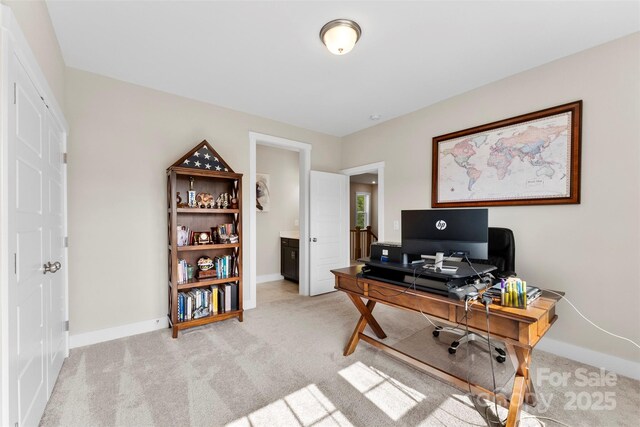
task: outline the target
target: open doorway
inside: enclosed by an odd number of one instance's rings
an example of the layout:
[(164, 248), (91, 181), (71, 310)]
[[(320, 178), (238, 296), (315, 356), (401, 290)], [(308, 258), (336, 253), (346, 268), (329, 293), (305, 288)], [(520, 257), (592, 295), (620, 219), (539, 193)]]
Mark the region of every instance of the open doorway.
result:
[(358, 259), (370, 256), (370, 247), (371, 243), (378, 241), (378, 224), (377, 220), (378, 214), (378, 177), (377, 173), (368, 173), (350, 176), (349, 185), (349, 190), (350, 242), (350, 261), (352, 265), (357, 263)]
[(299, 156), (296, 152), (277, 147), (257, 145), (256, 153), (256, 285), (280, 281), (279, 289), (298, 294), (299, 269)]
[[(298, 264), (299, 279), (298, 284), (298, 294), (303, 295), (309, 295), (309, 248), (308, 244), (309, 238), (309, 179), (311, 163), (311, 145), (306, 143), (254, 132), (249, 132), (249, 174), (248, 178), (249, 198), (249, 239), (244, 239), (248, 246), (243, 253), (248, 254), (248, 260), (244, 264), (249, 266), (248, 275), (245, 279), (246, 289), (244, 301), (245, 309), (255, 308), (257, 303), (256, 291), (257, 281), (257, 261), (258, 257), (257, 242), (257, 175), (262, 172), (257, 169), (257, 153), (258, 147), (270, 147), (296, 153), (298, 160), (298, 226), (299, 233)], [(279, 236), (279, 231), (294, 231), (296, 225), (292, 225), (290, 230), (276, 230)]]
[(349, 217), (350, 229), (349, 233), (350, 251), (350, 259), (352, 264), (356, 264), (359, 258), (368, 257), (371, 243), (384, 240), (384, 161), (342, 170), (341, 172), (350, 177), (348, 196), (349, 200)]

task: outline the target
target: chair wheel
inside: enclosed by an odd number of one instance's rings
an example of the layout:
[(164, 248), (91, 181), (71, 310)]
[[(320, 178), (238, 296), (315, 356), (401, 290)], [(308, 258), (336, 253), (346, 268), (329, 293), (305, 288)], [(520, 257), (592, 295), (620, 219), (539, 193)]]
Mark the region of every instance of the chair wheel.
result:
[(503, 349), (496, 347), (495, 349), (497, 353), (499, 353), (500, 356), (506, 357), (506, 353)]
[(496, 356), (496, 359), (498, 363), (504, 363), (506, 361), (506, 357), (501, 355), (497, 355), (499, 356)]
[(440, 332), (438, 331), (440, 330), (436, 330), (432, 331), (432, 333), (434, 337), (438, 337)]
[(449, 354), (455, 354), (457, 349), (453, 347), (449, 347), (448, 350)]
[(457, 349), (457, 347), (461, 344), (457, 341), (455, 341), (451, 343), (450, 348)]

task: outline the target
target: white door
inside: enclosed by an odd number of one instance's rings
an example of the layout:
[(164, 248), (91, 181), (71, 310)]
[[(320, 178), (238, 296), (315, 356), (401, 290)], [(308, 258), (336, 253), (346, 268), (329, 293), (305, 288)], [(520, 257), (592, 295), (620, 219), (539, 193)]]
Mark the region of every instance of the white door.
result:
[(54, 124), (47, 107), (16, 57), (12, 56), (10, 63), (10, 78), (14, 83), (14, 101), (7, 112), (8, 122), (8, 224), (9, 252), (14, 268), (9, 277), (8, 295), (9, 363), (9, 419), (21, 427), (38, 425), (66, 352), (66, 337), (63, 324), (66, 300), (64, 278), (61, 272), (45, 273), (44, 264), (50, 262), (65, 262), (62, 235), (64, 231), (64, 185), (62, 163), (63, 134)]
[(61, 268), (54, 273), (45, 274), (45, 295), (47, 359), (47, 395), (50, 396), (66, 355), (66, 291), (65, 280), (66, 272), (65, 227), (65, 198), (64, 187), (65, 183), (64, 168), (64, 134), (47, 108), (45, 144), (48, 149), (48, 154), (43, 172), (47, 204), (45, 208), (45, 228), (47, 246), (44, 250), (44, 258), (46, 263), (49, 259), (52, 263), (60, 262)]
[(334, 285), (334, 277), (330, 270), (349, 266), (348, 247), (348, 214), (347, 195), (348, 177), (345, 175), (314, 171), (310, 171), (310, 295), (317, 295), (335, 290)]

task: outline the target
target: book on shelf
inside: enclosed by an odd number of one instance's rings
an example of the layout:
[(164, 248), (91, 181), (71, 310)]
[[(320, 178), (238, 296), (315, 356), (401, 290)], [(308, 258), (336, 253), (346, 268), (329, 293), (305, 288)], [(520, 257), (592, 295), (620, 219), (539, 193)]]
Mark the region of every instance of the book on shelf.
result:
[(231, 295), (232, 293), (230, 284), (226, 284), (224, 285), (225, 289), (225, 312), (231, 311), (232, 310), (231, 303)]
[(239, 295), (239, 286), (238, 282), (235, 282), (230, 284), (230, 289), (231, 299), (230, 303), (231, 307), (231, 310), (235, 310), (234, 311), (239, 309), (238, 299)]
[(217, 294), (217, 289), (210, 288), (196, 288), (189, 291), (178, 293), (178, 321), (186, 321), (203, 317), (208, 316), (214, 313), (213, 303), (214, 299), (213, 294)]
[(225, 307), (224, 303), (225, 299), (225, 293), (223, 289), (225, 287), (221, 286), (218, 286), (218, 291), (217, 289), (218, 297), (218, 313), (224, 313), (225, 311)]
[(219, 313), (218, 300), (218, 286), (214, 285), (211, 286), (212, 302), (212, 313), (216, 313), (215, 314)]
[(216, 267), (217, 278), (221, 279), (230, 277), (229, 273), (234, 268), (231, 266), (232, 262), (232, 258), (229, 254), (224, 256), (218, 256), (214, 258), (214, 262)]
[(216, 243), (226, 244), (227, 243), (239, 243), (239, 238), (238, 238), (235, 224), (231, 223), (227, 223), (225, 224), (220, 224), (217, 226), (212, 228), (212, 230), (215, 230), (216, 239)]
[(186, 260), (182, 259), (178, 259), (177, 272), (177, 280), (178, 284), (183, 284), (188, 282), (187, 269), (187, 264)]

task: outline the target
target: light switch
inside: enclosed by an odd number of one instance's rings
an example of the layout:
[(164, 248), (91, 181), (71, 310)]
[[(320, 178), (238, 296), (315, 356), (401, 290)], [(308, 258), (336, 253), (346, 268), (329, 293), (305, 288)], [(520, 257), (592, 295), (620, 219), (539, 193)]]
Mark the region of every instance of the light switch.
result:
[(399, 227), (399, 222), (398, 220), (394, 220), (393, 225), (393, 229), (395, 230), (399, 230), (400, 226)]

